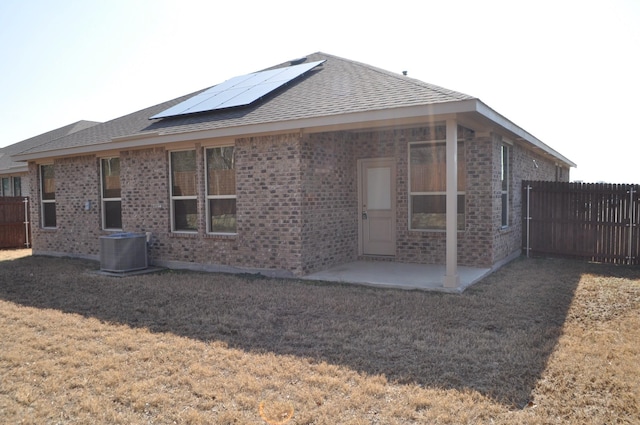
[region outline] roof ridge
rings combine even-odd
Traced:
[[[59,131],[63,131],[63,133],[57,137],[51,138],[53,139],[46,140],[41,143],[28,147],[28,148],[18,152],[19,153],[26,152],[33,149],[38,148],[47,144],[68,136],[77,132],[83,131],[96,125],[102,124],[102,122],[84,120],[80,120],[73,123],[66,125],[54,130],[49,131],[17,143],[18,144],[34,139],[41,137],[45,135]],[[80,123],[93,123],[93,125],[88,125],[85,127],[76,129]],[[62,130],[67,128],[69,130]]]
[[[460,92],[456,91],[437,85],[414,78],[403,75],[375,66],[362,62],[322,52],[320,51],[307,56],[316,55],[321,55],[348,62],[354,65],[362,67],[386,76],[394,78],[400,81],[411,83],[421,87],[430,89],[445,95],[453,95],[462,99],[477,99],[476,97]]]
[[[4,157],[0,161],[0,170],[5,171],[16,167],[19,162],[12,159],[13,156],[38,148],[52,142],[56,141],[87,128],[90,128],[101,123],[94,121],[80,120],[75,122],[23,140],[4,147],[0,148],[0,157]]]

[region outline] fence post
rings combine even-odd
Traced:
[[[634,204],[633,206],[634,198],[634,186],[630,186],[630,188],[628,192],[630,197],[629,200],[629,229],[628,250],[626,258],[627,258],[627,264],[634,264],[633,249],[633,231],[636,224],[634,218]]]
[[[530,212],[530,192],[532,188],[531,185],[527,184],[526,188],[527,192],[527,198],[526,196],[527,201],[526,218],[526,255],[528,259],[530,255],[530,223],[531,219]]]
[[[29,198],[24,197],[23,201],[24,205],[25,217],[24,221],[25,229],[25,244],[26,248],[30,248],[29,233],[29,211],[28,204]]]

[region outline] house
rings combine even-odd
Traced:
[[[258,272],[275,276],[303,276],[335,265],[361,259],[446,265],[445,288],[458,285],[457,266],[495,267],[517,256],[521,249],[521,180],[567,180],[574,163],[474,97],[346,59],[320,52],[257,73],[237,77],[221,84],[65,136],[14,155],[13,160],[27,162],[31,192],[39,207],[32,210],[34,253],[99,259],[99,238],[112,232],[144,232],[150,234],[149,257],[152,264],[174,268]]]
[[[17,162],[12,159],[11,156],[25,150],[33,148],[97,124],[97,122],[83,120],[68,125],[8,146],[0,149],[0,196],[4,197],[21,196],[29,197],[29,186],[24,184],[23,181],[28,175],[28,168],[26,162]]]

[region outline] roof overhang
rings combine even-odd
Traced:
[[[17,165],[11,166],[4,168],[0,168],[0,175],[11,174],[25,173],[28,172],[28,166],[26,162]]]
[[[332,131],[347,131],[371,129],[387,127],[438,123],[453,118],[462,123],[471,123],[471,128],[479,126],[503,133],[507,136],[525,142],[570,167],[575,167],[576,164],[490,108],[477,98],[458,101],[409,106],[370,111],[345,113],[316,117],[228,127],[197,131],[176,133],[150,132],[115,138],[103,143],[30,153],[23,153],[12,156],[13,161],[26,161],[59,157],[72,156],[118,150],[138,149],[148,147],[208,139],[233,138],[296,132],[314,133]]]

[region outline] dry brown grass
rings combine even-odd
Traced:
[[[460,295],[385,290],[362,287],[215,274],[171,272],[124,278],[110,278],[92,274],[98,264],[79,260],[28,256],[0,261],[0,423],[51,424],[311,424],[608,423],[637,423],[640,416],[640,270],[557,260],[517,260]]]

